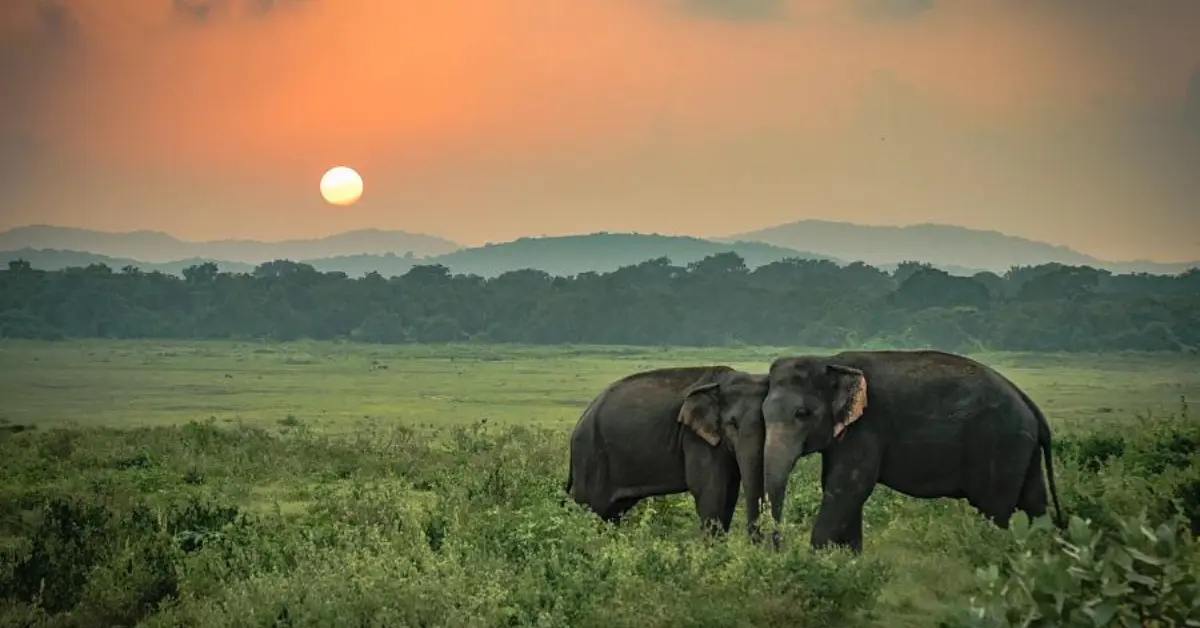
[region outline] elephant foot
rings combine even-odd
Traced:
[[[816,552],[834,549],[845,549],[856,555],[862,555],[862,540],[841,540],[825,539],[823,540],[813,540],[811,544],[811,549]]]
[[[782,537],[779,531],[776,530],[771,533],[771,546],[773,550],[777,551],[781,550],[782,541]]]

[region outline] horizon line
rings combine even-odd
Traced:
[[[188,240],[163,230],[146,228],[123,231],[115,231],[61,224],[35,223],[13,226],[0,231],[0,235],[23,229],[49,228],[83,231],[113,236],[152,234],[164,235],[184,244],[198,245],[236,242],[268,245],[320,241],[346,234],[370,232],[397,234],[435,239],[456,246],[458,250],[476,249],[516,242],[523,239],[545,239],[607,235],[657,236],[664,237],[686,237],[720,244],[743,242],[766,244],[783,248],[793,248],[759,240],[736,240],[750,234],[805,223],[819,223],[873,229],[903,230],[924,227],[947,227],[971,232],[991,234],[1055,248],[1110,264],[1148,264],[1171,265],[1200,263],[1200,259],[1160,261],[1145,258],[1110,260],[1061,244],[1040,240],[995,229],[984,229],[946,223],[924,222],[895,225],[886,225],[818,219],[797,220],[726,235],[702,236],[691,234],[666,234],[655,232],[625,231],[599,231],[530,235],[521,235],[509,240],[489,241],[476,245],[468,245],[441,235],[395,228],[364,227],[326,233],[325,235],[271,240],[232,237],[203,240]],[[70,251],[73,249],[36,249],[31,246],[24,246],[31,250],[53,250]],[[807,251],[796,252],[817,255],[833,255]],[[373,253],[359,253],[359,255],[377,255]],[[98,254],[88,251],[75,252]]]

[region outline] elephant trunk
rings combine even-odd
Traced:
[[[760,537],[758,522],[764,495],[763,481],[764,477],[764,463],[763,459],[764,443],[764,432],[761,423],[754,429],[748,430],[749,434],[736,449],[737,462],[741,473],[742,488],[745,500],[747,519],[747,531],[752,540],[758,541]]]
[[[789,477],[803,449],[804,435],[792,424],[771,423],[767,425],[764,449],[764,485],[770,504],[772,516],[777,526],[782,520],[783,507]]]

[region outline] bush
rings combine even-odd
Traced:
[[[1144,515],[1121,520],[1115,533],[1096,528],[1083,519],[1072,517],[1066,535],[1060,535],[1047,518],[1040,518],[1032,524],[1022,515],[1014,518],[1012,529],[1018,550],[1003,563],[978,571],[980,594],[942,625],[981,628],[1056,626],[1077,627],[1112,626],[1200,626],[1200,553],[1191,535],[1174,522],[1151,526]]]
[[[142,505],[126,509],[81,497],[55,497],[44,503],[38,520],[27,533],[26,550],[7,553],[1,562],[0,594],[9,605],[50,615],[69,613],[72,621],[82,625],[131,625],[155,610],[159,603],[177,596],[179,585],[177,570],[178,549],[156,516]]]
[[[732,535],[711,540],[700,535],[692,499],[686,494],[642,501],[617,527],[562,499],[566,432],[484,422],[448,429],[364,429],[347,438],[316,434],[304,423],[274,432],[252,428],[220,428],[211,422],[145,429],[29,430],[0,437],[0,497],[0,624],[27,626],[423,625],[428,626],[929,626],[943,616],[945,626],[1101,625],[1110,611],[1118,625],[1145,612],[1183,618],[1194,609],[1197,550],[1184,521],[1195,527],[1200,509],[1200,469],[1194,444],[1200,429],[1184,416],[1148,420],[1120,435],[1107,431],[1056,439],[1058,488],[1072,527],[1064,534],[1018,515],[1007,532],[986,521],[963,500],[918,500],[880,487],[864,511],[865,554],[809,551],[807,538],[820,502],[818,457],[803,458],[790,480],[783,552],[751,545],[737,519]]]
[[[1189,420],[1186,403],[1177,417],[1141,418],[1137,427],[1121,434],[1104,432],[1073,438],[1056,439],[1061,470],[1064,508],[1072,517],[1065,535],[1053,528],[1048,517],[1031,523],[1020,512],[1014,517],[1011,533],[1013,547],[1005,556],[977,570],[977,594],[970,603],[957,608],[943,625],[980,627],[1033,626],[1200,626],[1200,551],[1194,538],[1200,527],[1200,425]]]
[[[881,560],[833,551],[813,554],[803,542],[777,553],[752,544],[741,534],[710,540],[700,534],[690,496],[644,501],[621,527],[608,525],[572,503],[561,504],[563,435],[521,427],[497,428],[482,422],[422,443],[401,429],[391,439],[373,435],[339,440],[292,428],[278,436],[254,429],[221,430],[206,424],[129,431],[93,430],[68,440],[51,432],[13,435],[0,448],[72,444],[70,458],[10,489],[0,519],[12,541],[0,555],[0,613],[24,625],[306,625],[549,626],[777,625],[838,626],[869,619],[890,571]],[[232,498],[248,476],[259,486],[282,483],[302,509],[245,508]],[[33,457],[18,460],[21,467],[38,465]]]

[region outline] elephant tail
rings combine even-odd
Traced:
[[[1038,405],[1031,400],[1024,392],[1014,385],[1018,393],[1037,418],[1039,426],[1038,431],[1038,441],[1044,457],[1049,491],[1056,511],[1055,524],[1061,529],[1066,529],[1068,524],[1059,501],[1056,485],[1052,459],[1051,434],[1048,422]]]

